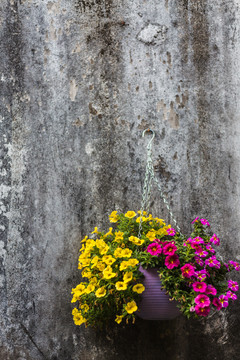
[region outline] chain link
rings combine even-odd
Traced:
[[[139,230],[138,235],[139,239],[141,237],[142,225],[144,210],[149,214],[150,204],[150,199],[153,180],[156,185],[159,191],[161,197],[169,213],[171,222],[175,224],[175,227],[180,234],[181,234],[180,227],[179,227],[171,209],[170,205],[162,190],[160,183],[156,177],[154,173],[154,168],[152,158],[152,145],[155,134],[153,130],[147,129],[148,130],[144,130],[142,136],[144,137],[146,131],[151,132],[152,132],[152,137],[147,147],[147,160],[143,190],[142,197],[140,215]]]

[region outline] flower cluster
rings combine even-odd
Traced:
[[[79,303],[72,311],[74,321],[76,325],[96,326],[104,324],[108,320],[114,319],[119,325],[124,317],[127,323],[130,319],[134,322],[141,294],[145,289],[142,283],[143,274],[139,270],[139,264],[145,268],[154,267],[159,270],[162,285],[166,290],[170,297],[178,301],[180,309],[187,317],[194,316],[204,316],[208,315],[212,306],[218,310],[227,307],[230,300],[236,300],[237,282],[232,280],[227,281],[226,276],[232,269],[239,270],[240,266],[237,262],[231,261],[224,263],[216,258],[214,246],[218,246],[220,241],[216,235],[207,235],[207,230],[210,226],[207,220],[197,218],[193,221],[195,229],[193,234],[188,239],[165,223],[163,219],[155,218],[150,214],[139,211],[137,215],[134,211],[129,211],[124,214],[113,211],[109,217],[110,222],[114,224],[107,232],[99,231],[96,226],[90,238],[86,236],[82,241],[78,267],[82,272],[83,281],[72,290],[72,303]],[[138,237],[140,221],[142,230],[140,238]]]

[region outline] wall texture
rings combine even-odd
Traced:
[[[238,360],[240,351],[239,334],[240,328],[239,301],[222,315],[216,314],[207,320],[188,321],[181,317],[171,322],[150,322],[138,320],[134,326],[122,327],[113,326],[110,330],[98,332],[73,325],[71,311],[71,290],[80,279],[77,263],[80,239],[98,225],[106,227],[107,214],[114,210],[139,209],[145,168],[147,137],[141,138],[142,129],[150,127],[156,131],[154,146],[154,161],[156,172],[181,228],[190,234],[190,223],[196,215],[206,216],[222,240],[221,252],[228,260],[232,257],[240,259],[239,219],[240,213],[240,99],[240,3],[236,0],[0,0],[0,74],[1,90],[0,141],[0,295],[0,360],[131,360],[201,360]],[[153,214],[167,218],[167,211],[155,188],[151,205]]]

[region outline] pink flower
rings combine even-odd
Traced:
[[[178,267],[180,264],[179,257],[175,254],[171,255],[168,255],[165,260],[165,264],[168,269],[173,269],[174,267]]]
[[[192,284],[193,290],[197,292],[204,293],[206,291],[207,285],[206,283],[202,282],[196,282]]]
[[[205,219],[200,219],[200,221],[202,224],[203,225],[209,226],[210,228],[210,226],[209,222]]]
[[[172,228],[171,228],[167,229],[167,231],[168,235],[173,236],[176,234],[176,230]]]
[[[234,261],[231,260],[227,263],[229,264],[233,267],[234,267],[235,270],[238,271],[240,270],[240,266],[239,263],[238,263]]]
[[[217,293],[216,287],[215,289],[210,283],[208,286],[207,284],[206,294],[210,294],[215,296]]]
[[[222,304],[220,300],[218,298],[214,298],[212,302],[213,305],[216,306],[217,310],[220,310],[222,308]]]
[[[166,255],[173,255],[177,250],[177,248],[175,244],[173,243],[169,243],[163,247],[163,254]]]
[[[199,294],[194,300],[196,304],[200,307],[205,307],[210,305],[210,298],[207,296],[203,294]]]
[[[210,238],[209,242],[210,240],[210,243],[212,243],[217,246],[219,246],[220,242],[220,239],[215,235],[217,234],[212,234],[214,235]]]
[[[181,266],[182,275],[183,277],[188,278],[189,278],[194,275],[195,270],[194,267],[190,264],[185,264],[182,268]]]
[[[198,250],[194,253],[196,254],[202,258],[202,257],[206,257],[208,254],[208,252],[203,250],[201,251]]]
[[[198,305],[196,305],[195,308],[196,314],[199,316],[207,316],[209,314],[210,310],[210,306],[202,307],[201,307]]]
[[[235,281],[229,280],[228,283],[228,288],[233,291],[236,292],[234,291],[238,291],[239,287],[237,281]]]
[[[190,312],[195,312],[195,307],[193,306],[190,307]]]
[[[199,217],[199,216],[195,218],[192,222],[192,224],[198,221]]]
[[[210,252],[214,254],[215,252],[215,251],[212,247],[211,245],[207,244],[206,247],[206,249]]]
[[[196,256],[195,258],[194,256],[194,259],[198,265],[203,266],[204,266],[204,262],[203,259],[199,258],[201,257]]]
[[[233,300],[237,300],[237,295],[234,293],[230,291],[227,291],[226,295],[227,297],[232,299]]]
[[[198,280],[202,281],[206,279],[209,274],[204,268],[203,270],[197,271],[196,270],[195,275],[198,279]]]
[[[209,266],[209,267],[213,267],[219,269],[221,266],[220,262],[217,260],[215,256],[213,256],[205,260],[205,264]]]
[[[161,246],[157,243],[152,243],[150,244],[149,244],[147,248],[147,252],[148,252],[153,256],[157,256],[161,254],[162,250]]]
[[[226,267],[228,272],[230,271],[229,265],[226,263],[224,263],[225,267]]]
[[[222,294],[222,295],[219,296],[219,301],[221,302],[222,306],[223,307],[227,307],[229,305],[228,301],[228,297]]]
[[[198,244],[205,244],[204,240],[200,237],[198,236],[194,238],[193,239],[193,243]]]

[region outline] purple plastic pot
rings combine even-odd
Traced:
[[[164,289],[161,291],[161,283],[157,269],[153,268],[145,270],[140,265],[139,271],[143,273],[145,277],[143,283],[145,290],[142,294],[138,312],[136,314],[141,318],[147,320],[168,320],[173,319],[180,315],[180,311],[177,307],[177,301],[170,301],[169,298]]]

